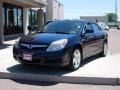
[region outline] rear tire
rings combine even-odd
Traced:
[[[70,62],[68,68],[70,69],[68,70],[74,71],[78,69],[79,69],[79,66],[80,68],[82,58],[80,49],[79,48],[75,48],[72,53],[71,56]]]
[[[103,45],[103,49],[101,53],[100,52],[100,56],[104,57],[107,56],[108,50],[108,45],[106,41]]]

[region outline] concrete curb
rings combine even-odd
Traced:
[[[52,82],[61,83],[65,83],[80,84],[88,84],[103,85],[118,85],[118,81],[117,77],[115,78],[108,78],[102,77],[104,78],[100,77],[79,77],[65,76],[50,75],[45,75],[31,74],[17,73],[8,73],[0,72],[0,78],[3,79],[12,79],[27,80],[42,81]]]
[[[120,76],[118,76],[117,80],[117,84],[120,85]]]

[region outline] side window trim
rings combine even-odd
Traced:
[[[84,24],[84,26],[82,32],[83,35],[85,32],[85,30],[87,22]]]
[[[99,31],[96,32],[98,32],[102,31],[101,27],[97,24],[96,23],[92,23],[93,29],[95,34],[96,31],[94,27],[94,25],[97,26],[97,27]]]
[[[102,28],[97,24],[96,24],[98,27],[101,32],[102,30]]]

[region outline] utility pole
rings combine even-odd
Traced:
[[[117,5],[118,1],[116,0],[115,1],[115,12],[117,16],[118,14],[118,9]],[[116,24],[118,20],[117,18],[116,22]]]
[[[115,11],[116,15],[118,11],[117,2],[119,1],[115,0]]]
[[[60,19],[60,4],[58,4],[58,19]]]

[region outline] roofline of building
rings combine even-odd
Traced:
[[[47,4],[46,0],[2,0],[2,2],[7,3],[18,5],[23,7],[30,8],[41,8],[46,6]]]
[[[64,6],[64,4],[63,4],[57,0],[54,0],[60,4],[60,5]]]
[[[47,5],[47,4],[46,0],[34,0],[40,3],[42,3],[46,5]]]
[[[82,17],[108,17],[105,15],[101,16],[103,15],[99,16],[79,16]]]

